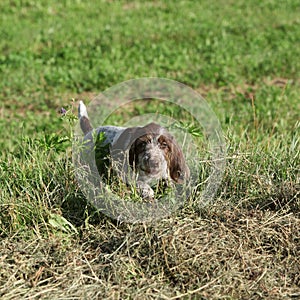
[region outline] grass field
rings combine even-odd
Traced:
[[[298,0],[234,1],[217,0],[213,1],[65,1],[1,0],[0,8],[0,207],[0,299],[296,299],[300,297],[300,178],[299,174],[300,86],[300,6]],[[141,77],[164,77],[184,83],[201,93],[219,118],[227,143],[227,159],[224,177],[214,202],[207,207],[199,207],[196,199],[191,199],[178,211],[156,223],[134,224],[120,223],[96,211],[86,200],[75,179],[71,152],[73,120],[78,100],[83,98],[87,103],[98,93],[122,81]],[[62,118],[58,111],[63,107],[68,110],[67,117]]]

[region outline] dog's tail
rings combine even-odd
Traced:
[[[79,102],[78,111],[78,116],[80,124],[80,126],[84,134],[86,134],[92,130],[93,128],[91,125],[87,112],[87,109],[83,101],[81,101]]]

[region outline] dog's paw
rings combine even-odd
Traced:
[[[141,197],[145,200],[150,201],[154,199],[154,192],[152,188],[146,183],[142,182],[137,182],[137,190]]]

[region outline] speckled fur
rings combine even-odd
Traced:
[[[125,161],[129,161],[130,166],[122,169],[125,173],[129,173],[132,168],[136,174],[135,177],[136,181],[135,183],[140,194],[145,199],[154,199],[154,192],[150,185],[154,182],[158,182],[162,180],[168,185],[172,181],[181,183],[182,179],[189,176],[189,170],[186,164],[181,150],[174,139],[166,129],[154,123],[149,124],[143,127],[129,127],[131,128],[112,126],[103,126],[93,129],[90,123],[86,107],[81,100],[78,109],[78,114],[82,131],[85,133],[84,140],[88,142],[88,146],[92,146],[94,135],[98,136],[102,131],[105,135],[105,140],[102,145],[109,144],[111,151],[118,150],[128,152],[129,158]],[[128,183],[126,175],[121,177]],[[160,141],[164,138],[164,142]],[[166,151],[167,147],[170,150]],[[141,142],[143,145],[141,149]]]

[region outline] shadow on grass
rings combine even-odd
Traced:
[[[117,226],[117,221],[110,218],[101,212],[91,204],[88,201],[81,192],[75,195],[71,195],[65,199],[61,205],[61,208],[64,219],[65,218],[75,226],[80,227],[87,224],[94,225],[101,224],[109,220]]]

